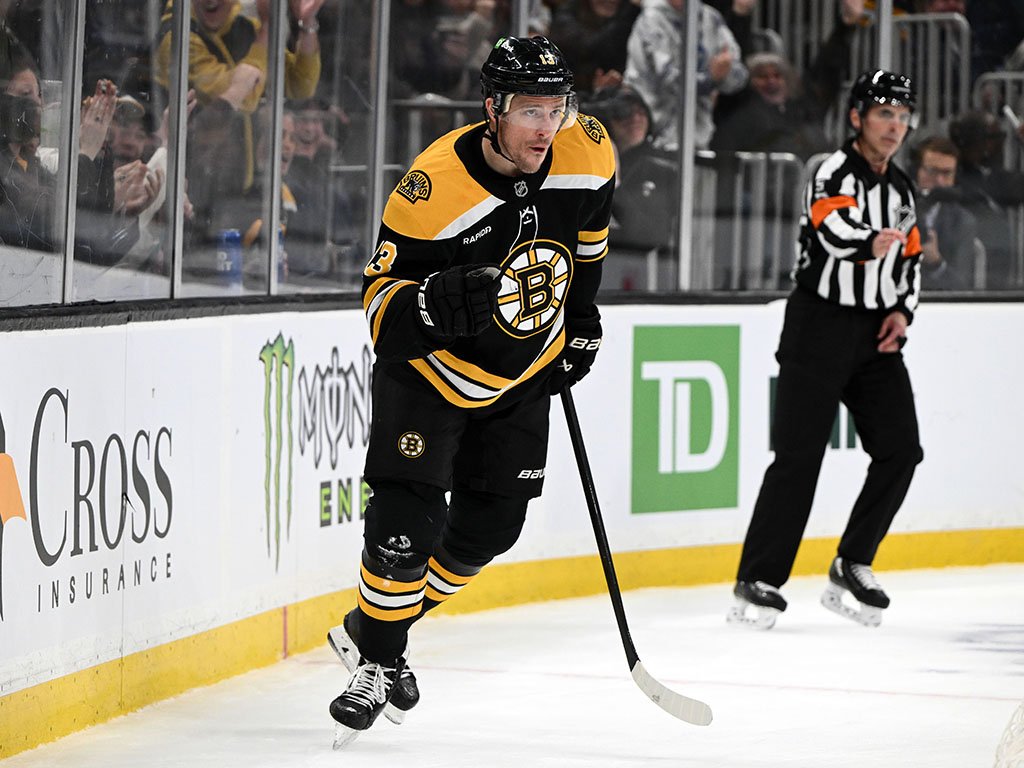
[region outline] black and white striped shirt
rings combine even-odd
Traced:
[[[836,304],[864,309],[899,309],[911,321],[920,296],[920,267],[921,249],[912,184],[906,174],[890,162],[884,176],[875,173],[864,158],[852,148],[852,139],[822,162],[804,190],[800,237],[797,247],[797,263],[792,275],[800,287]],[[875,258],[872,253],[872,242],[879,231],[885,227],[901,229],[907,236],[907,244],[895,243],[884,257]]]

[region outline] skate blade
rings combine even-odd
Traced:
[[[727,615],[727,623],[736,624],[762,630],[769,630],[774,626],[777,618],[781,612],[777,609],[764,606],[756,606],[744,600],[737,599],[736,603],[729,611]],[[747,607],[754,609],[756,616],[746,616]]]
[[[879,627],[882,620],[882,609],[858,603],[859,608],[850,607],[843,600],[843,595],[848,594],[848,591],[834,584],[830,583],[821,597],[821,604],[829,610],[843,617],[867,627]]]
[[[398,708],[389,702],[383,712],[384,716],[391,722],[396,725],[401,725],[404,721],[406,712]]]
[[[332,747],[333,751],[342,750],[356,739],[362,731],[354,729],[336,722],[334,739]]]
[[[350,673],[355,671],[358,666],[358,652],[354,643],[350,637],[344,629],[343,625],[339,625],[330,629],[328,633],[328,642],[330,646]]]

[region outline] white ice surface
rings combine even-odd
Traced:
[[[163,768],[337,766],[346,768],[509,767],[693,766],[703,768],[912,768],[988,768],[1008,719],[1024,697],[1024,566],[997,566],[889,573],[878,575],[894,602],[877,630],[859,626],[826,611],[818,604],[824,577],[794,579],[782,589],[791,605],[769,632],[727,625],[724,618],[731,601],[731,585],[637,590],[623,595],[636,650],[650,674],[673,689],[710,703],[716,719],[703,729],[675,720],[645,698],[630,677],[607,596],[535,604],[462,616],[430,616],[413,628],[412,660],[423,698],[401,727],[381,719],[344,751],[332,752],[333,725],[327,706],[348,678],[327,646],[207,688],[199,689],[2,761],[4,768],[67,766],[74,768]]]

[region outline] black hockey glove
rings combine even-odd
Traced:
[[[549,390],[551,394],[557,394],[580,381],[590,371],[602,341],[602,332],[599,314],[595,313],[593,317],[582,321],[574,320],[567,323],[566,342],[561,354],[552,371],[549,381]]]
[[[475,336],[490,325],[497,307],[497,295],[501,285],[499,267],[491,265],[466,265],[450,268],[430,275],[420,286],[417,299],[420,320],[428,335],[452,340],[459,336]]]

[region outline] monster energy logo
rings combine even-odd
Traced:
[[[372,362],[370,348],[364,344],[359,360],[351,360],[343,365],[338,348],[332,348],[329,363],[324,367],[315,364],[310,375],[304,365],[298,375],[299,394],[299,452],[305,456],[311,450],[315,468],[320,466],[326,444],[331,468],[337,468],[341,459],[341,447],[344,443],[351,449],[357,442],[364,447],[368,443],[371,401],[371,374]]]
[[[274,520],[274,545],[275,571],[279,565],[281,538],[281,495],[283,440],[287,434],[287,484],[285,529],[287,536],[290,531],[292,504],[292,400],[295,360],[294,344],[290,339],[286,344],[280,332],[274,341],[263,346],[259,356],[264,366],[265,494],[265,506],[268,558],[271,553],[271,510],[273,506]],[[287,389],[285,394],[284,367],[288,368]],[[271,487],[273,483],[273,505],[271,499]],[[273,396],[273,411],[271,404]]]

